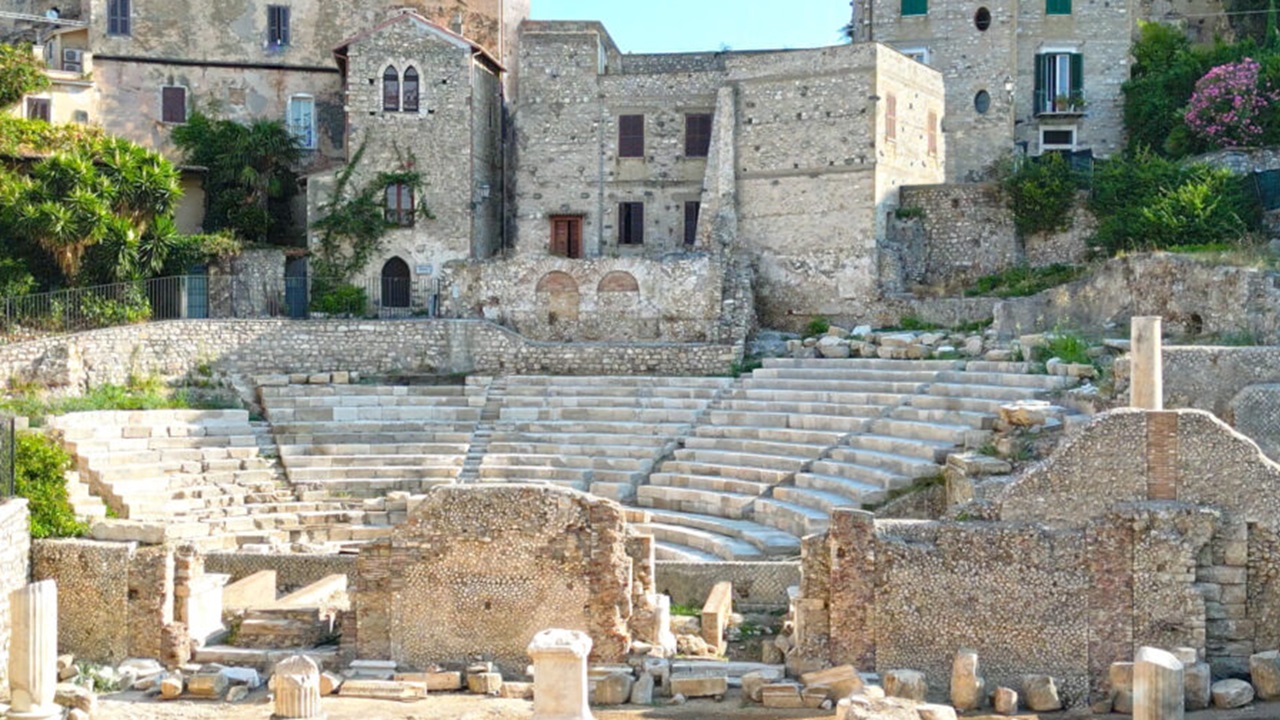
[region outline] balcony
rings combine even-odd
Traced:
[[[1087,104],[1083,91],[1077,91],[1065,94],[1051,95],[1043,91],[1037,91],[1035,98],[1035,116],[1040,117],[1079,117],[1085,115]]]

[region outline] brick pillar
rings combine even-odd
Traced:
[[[1178,500],[1178,414],[1174,412],[1147,412],[1147,499],[1152,500]]]
[[[830,566],[829,599],[830,629],[830,662],[835,665],[850,664],[863,671],[874,671],[876,658],[875,637],[875,519],[873,514],[850,508],[836,508],[832,514],[829,527]]]

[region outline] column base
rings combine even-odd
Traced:
[[[312,716],[305,718],[288,718],[274,714],[270,715],[270,720],[327,720],[328,717],[326,713],[321,713],[321,714]]]
[[[61,718],[66,709],[62,707],[55,705],[49,707],[37,708],[24,712],[20,712],[11,709],[6,713],[4,717],[9,720],[49,720],[53,718]]]

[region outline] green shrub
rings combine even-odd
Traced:
[[[763,366],[762,360],[758,357],[747,356],[740,361],[731,362],[730,373],[732,377],[737,378],[743,375],[748,375],[759,369]]]
[[[911,207],[899,207],[894,210],[895,218],[904,220],[907,219],[921,218],[925,217],[927,211],[922,207],[915,206]]]
[[[151,316],[151,305],[140,286],[131,286],[120,300],[90,295],[85,296],[80,303],[81,311],[87,321],[94,327],[106,327],[125,324],[134,324],[148,321]]]
[[[346,283],[341,283],[330,288],[319,290],[312,300],[311,307],[312,311],[335,315],[364,315],[369,305],[367,292],[362,288]]]
[[[1081,336],[1070,331],[1055,329],[1052,334],[1048,336],[1044,352],[1046,359],[1057,358],[1066,363],[1077,364],[1091,364],[1093,361],[1088,352],[1091,344]]]
[[[1085,266],[1056,263],[1051,265],[1037,268],[1023,265],[977,279],[972,287],[964,292],[968,296],[1023,297],[1033,295],[1049,288],[1058,286],[1075,280],[1085,272]]]
[[[1070,229],[1072,222],[1071,212],[1079,185],[1079,180],[1071,167],[1059,153],[1049,153],[1036,158],[1028,158],[1014,166],[1008,165],[1001,170],[1003,177],[1001,185],[1014,216],[1015,229],[1022,236],[1043,232],[1056,232]]]
[[[18,435],[16,450],[16,493],[29,500],[30,524],[31,537],[37,538],[81,536],[87,531],[85,524],[78,521],[68,498],[64,474],[71,469],[71,457],[57,442],[40,433],[25,432]]]
[[[917,316],[911,315],[901,316],[898,326],[901,330],[923,332],[932,331],[942,329],[940,325],[925,321]]]
[[[806,326],[806,336],[811,337],[825,335],[829,330],[831,325],[829,320],[824,317],[816,317],[808,322]]]

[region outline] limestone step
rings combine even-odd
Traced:
[[[679,474],[662,472],[649,475],[649,485],[695,488],[703,490],[749,495],[763,495],[773,484],[719,476]]]
[[[783,483],[795,473],[791,470],[782,470],[735,464],[731,464],[727,462],[711,463],[680,460],[668,460],[659,467],[659,473],[666,473],[723,477],[769,484]]]
[[[695,488],[664,485],[645,485],[637,488],[637,502],[641,507],[666,509],[689,513],[695,513],[733,519],[744,519],[749,516],[752,503],[756,501],[758,496]]]
[[[861,418],[878,416],[882,408],[880,404],[862,405],[852,404],[796,402],[780,400],[759,401],[730,399],[722,402],[717,409],[727,411],[799,414]]]
[[[819,511],[828,516],[836,507],[861,507],[862,502],[841,494],[810,487],[781,486],[774,488],[772,500],[785,502],[794,505],[806,507]]]
[[[1004,400],[928,395],[919,395],[910,398],[910,406],[923,409],[942,410],[981,413],[997,417],[1000,407],[1009,402]]]
[[[887,496],[887,491],[884,487],[842,476],[814,473],[800,473],[795,476],[796,488],[810,489],[846,498],[847,504],[861,506],[866,504],[882,502]]]
[[[970,369],[964,371],[952,371],[940,373],[937,382],[948,383],[971,384],[1027,388],[1048,391],[1064,388],[1070,384],[1070,378],[1058,376],[1000,372],[981,372]]]
[[[634,503],[638,482],[603,482],[593,479],[589,487],[589,492],[595,496],[613,500],[620,503]]]
[[[966,437],[971,433],[978,433],[982,432],[965,425],[961,425],[931,422],[920,422],[887,418],[874,421],[871,425],[872,430],[875,434],[884,435],[906,439],[918,439],[950,442],[954,445],[963,445]]]
[[[603,398],[610,397],[625,400],[643,400],[652,398],[711,400],[722,390],[721,386],[707,388],[652,386],[647,387],[625,386],[593,386],[532,385],[510,387],[506,390],[504,400],[513,398],[534,397],[552,398],[585,396]]]
[[[455,462],[429,465],[372,467],[356,466],[334,467],[305,467],[288,469],[289,479],[293,484],[355,479],[370,480],[447,478],[455,478],[463,463],[460,456]]]
[[[764,553],[758,548],[745,540],[696,528],[662,523],[651,523],[634,526],[642,533],[652,535],[655,539],[655,556],[659,559],[692,562],[746,561],[765,559]]]
[[[511,478],[499,477],[478,477],[477,482],[493,484],[544,485],[551,485],[585,492],[589,491],[592,481],[591,479],[573,480],[560,480],[532,478],[522,478],[514,474]]]
[[[529,375],[528,375],[515,375],[507,377],[507,391],[524,386],[559,386],[582,387],[592,386],[637,387],[683,387],[720,388],[732,384],[732,379],[713,377],[624,375],[614,376]]]
[[[420,407],[402,406],[376,406],[370,407],[302,408],[295,409],[278,408],[267,413],[273,423],[327,422],[332,423],[363,422],[420,422],[433,421],[456,422],[478,422],[481,409],[476,407],[430,406]]]
[[[912,478],[934,475],[941,470],[940,465],[932,460],[923,458],[918,455],[907,455],[890,452],[886,452],[855,446],[843,446],[832,449],[823,460],[880,469],[899,475]],[[928,452],[935,452],[935,448],[930,447]]]
[[[910,484],[911,478],[887,469],[872,466],[828,460],[820,460],[815,462],[809,472],[818,475],[844,478],[855,481],[860,484],[887,490],[903,487]]]
[[[103,455],[111,453],[182,450],[197,448],[253,448],[257,446],[255,438],[251,435],[240,435],[224,436],[199,436],[153,437],[147,438],[67,441],[63,444],[72,454],[89,455]]]
[[[402,478],[395,479],[379,478],[348,477],[310,482],[321,485],[331,496],[343,494],[358,498],[384,497],[387,493],[400,491],[414,493],[420,493],[438,485],[455,483],[455,477],[425,477],[420,479]]]
[[[875,381],[843,380],[830,380],[820,381],[765,378],[757,379],[743,380],[742,388],[746,390],[766,390],[821,391],[861,394],[874,398],[883,398],[891,403],[902,396],[923,392],[929,385],[925,383],[883,383]]]
[[[856,380],[886,384],[903,383],[919,384],[933,382],[942,370],[930,370],[912,369],[909,365],[890,369],[884,369],[853,367],[826,367],[821,364],[811,366],[792,368],[769,367],[756,370],[750,376],[752,380],[775,378],[780,379],[812,381],[816,384],[831,380]]]
[[[328,397],[457,397],[467,395],[466,388],[458,385],[408,385],[309,384],[305,385],[273,386],[263,386],[259,388],[260,396],[265,400],[286,402],[293,398]]]
[[[408,397],[365,395],[350,395],[346,396],[320,396],[283,398],[267,402],[268,417],[287,411],[296,411],[306,409],[391,407],[402,408],[450,407],[459,408],[471,407],[472,399],[464,396],[412,396]]]
[[[465,454],[469,446],[468,442],[448,443],[321,443],[280,445],[281,458],[344,456],[358,455],[399,456],[444,455]]]
[[[574,421],[585,422],[640,423],[649,424],[677,423],[686,424],[696,422],[699,410],[673,409],[620,408],[615,406],[601,407],[548,407],[544,405],[539,407],[521,408],[503,407],[500,416],[500,422],[524,422],[533,423],[551,421],[570,422]]]
[[[994,425],[997,416],[985,413],[922,408],[912,406],[893,409],[888,416],[894,419],[928,423],[938,423],[952,425],[963,425],[975,429],[990,430]]]
[[[283,458],[284,464],[289,471],[311,468],[345,468],[350,467],[373,468],[449,466],[459,465],[465,451],[458,451],[450,454],[394,455],[368,454],[364,455],[290,455]]]
[[[526,482],[531,480],[550,481],[559,481],[589,484],[593,477],[593,470],[589,468],[552,467],[486,464],[482,463],[479,470],[479,478],[487,480],[501,480],[507,482]]]
[[[687,433],[690,429],[690,422],[644,422],[633,419],[621,422],[561,420],[501,421],[495,423],[494,438],[499,440],[504,433],[519,433],[532,435],[551,434],[570,436],[583,434],[595,435],[644,436],[670,437]]]
[[[818,509],[775,498],[760,498],[754,506],[751,518],[756,522],[775,528],[799,537],[825,531],[830,523],[828,513]]]
[[[657,398],[634,399],[623,401],[616,397],[574,396],[553,396],[531,395],[522,397],[507,397],[503,404],[504,409],[522,408],[602,408],[635,409],[698,410],[709,404],[709,399]]]
[[[591,468],[646,472],[652,468],[653,462],[652,458],[636,458],[603,454],[589,455],[510,453],[491,452],[483,457],[482,465],[536,467]]]
[[[780,443],[790,443],[803,445],[828,446],[837,444],[849,434],[839,431],[808,430],[777,427],[720,425],[699,425],[693,437],[708,438],[729,438],[748,439]]]
[[[728,399],[744,401],[849,405],[873,407],[894,406],[905,403],[913,395],[872,392],[847,392],[830,389],[827,385],[809,384],[806,389],[748,388],[738,388],[728,395]]]
[[[936,383],[928,387],[929,394],[942,396],[978,398],[1008,401],[1037,398],[1042,391],[1030,388],[968,383]]]
[[[527,432],[508,430],[496,430],[490,437],[491,445],[508,444],[559,445],[585,447],[641,448],[646,449],[665,446],[669,438],[680,434],[673,431],[670,436],[650,433],[642,434],[606,433],[581,433]],[[686,426],[670,426],[673,428]]]
[[[903,437],[891,435],[870,433],[850,436],[846,442],[848,448],[879,452],[918,458],[933,463],[945,463],[946,456],[954,451],[956,445],[953,441]]]
[[[540,454],[563,455],[602,455],[614,458],[628,458],[640,460],[652,460],[661,453],[666,444],[655,445],[652,438],[647,438],[648,443],[643,445],[603,443],[597,444],[566,444],[547,442],[533,442],[495,441],[491,439],[487,449],[488,454],[497,455]],[[611,438],[602,437],[601,440],[610,440]]]
[[[789,472],[797,471],[819,454],[818,452],[802,455],[777,455],[693,447],[677,450],[674,455],[675,459],[682,462],[753,467]],[[803,449],[796,445],[793,450]]]
[[[746,438],[704,437],[695,435],[684,439],[684,448],[689,449],[706,449],[751,454],[794,456],[809,458],[818,456],[832,444],[810,444],[772,441]]]
[[[710,423],[718,425],[755,426],[774,428],[787,428],[811,430],[836,431],[846,433],[864,432],[873,420],[867,417],[854,417],[764,412],[746,412],[727,410],[712,410],[708,413]]]
[[[653,523],[698,529],[707,532],[747,541],[760,550],[768,557],[789,557],[798,556],[800,551],[799,539],[793,535],[750,520],[731,519],[659,508],[647,510]]]
[[[789,368],[803,368],[812,367],[838,369],[849,368],[879,370],[903,370],[936,371],[963,369],[965,362],[957,360],[893,360],[860,358],[840,359],[806,359],[784,358],[767,358],[762,361],[762,369]]]
[[[1029,373],[1031,368],[1031,363],[1023,362],[1003,362],[991,361],[971,360],[966,363],[965,369],[977,373],[989,372],[1002,373]]]

